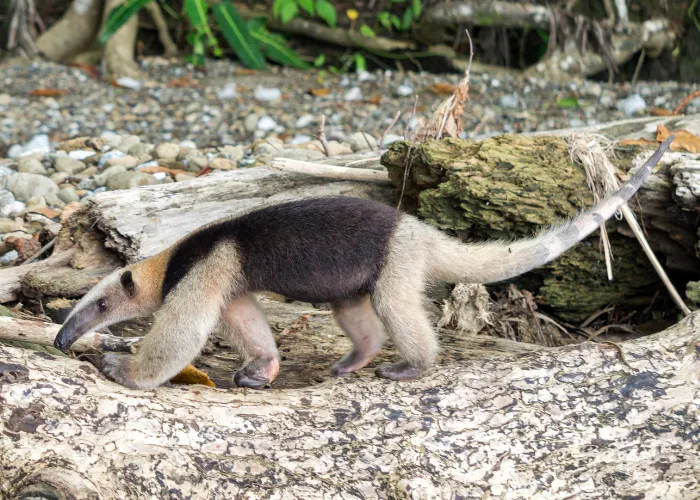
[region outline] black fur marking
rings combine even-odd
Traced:
[[[218,243],[229,240],[237,245],[248,286],[247,292],[270,291],[297,300],[314,303],[333,302],[352,298],[372,292],[384,262],[390,239],[401,213],[389,206],[373,201],[347,197],[326,197],[289,202],[256,210],[238,217],[210,225],[188,236],[176,247],[167,267],[163,288],[163,298],[167,296],[197,262],[205,258]]]

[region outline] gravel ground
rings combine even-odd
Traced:
[[[186,181],[205,171],[229,170],[269,162],[274,155],[308,161],[325,157],[314,137],[322,114],[327,119],[326,132],[333,155],[364,150],[389,124],[398,110],[403,114],[386,141],[399,139],[418,97],[417,117],[427,116],[446,95],[435,91],[435,84],[457,84],[461,75],[430,75],[381,72],[340,76],[285,70],[256,74],[224,60],[209,63],[206,74],[156,57],[143,62],[144,82],[125,82],[131,89],[91,79],[84,71],[45,62],[2,65],[2,92],[0,96],[0,266],[20,263],[35,253],[56,231],[62,210],[70,203],[83,202],[94,193],[159,183]],[[590,82],[558,84],[542,81],[523,81],[512,76],[475,74],[471,76],[470,97],[464,119],[465,136],[479,138],[497,134],[582,126],[651,112],[653,107],[673,108],[699,85],[642,82],[633,89]],[[31,95],[40,89],[64,91],[58,96]],[[686,112],[700,112],[700,98],[687,105]],[[562,106],[562,101],[570,103],[575,96],[576,107]]]

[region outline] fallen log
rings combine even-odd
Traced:
[[[162,387],[152,391],[132,391],[107,381],[89,363],[0,345],[0,497],[11,498],[62,494],[69,498],[167,498],[260,497],[275,494],[285,498],[482,498],[486,495],[513,498],[561,498],[589,494],[610,497],[694,498],[700,491],[700,463],[697,456],[700,332],[696,313],[667,331],[617,346],[592,343],[549,349],[482,336],[444,339],[441,363],[422,379],[409,383],[394,383],[372,377],[370,368],[346,379],[307,380],[305,388],[259,391],[214,389],[202,386]],[[318,373],[318,366],[327,367],[349,344],[326,316],[312,316],[305,331],[277,335],[284,355],[281,381],[294,371]],[[309,350],[300,349],[296,339],[308,339]],[[14,320],[0,322],[0,332],[8,330]],[[269,315],[272,325],[281,318]],[[298,363],[291,371],[288,360]]]

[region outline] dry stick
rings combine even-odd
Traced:
[[[330,149],[325,133],[325,116],[321,114],[321,123],[319,127],[319,133],[317,138],[321,143],[324,149],[324,151],[327,157],[331,157]]]
[[[636,85],[640,71],[644,61],[646,54],[646,50],[642,48],[641,53],[639,58],[634,72],[633,77],[631,81],[631,86],[633,87]]]
[[[368,169],[345,167],[321,164],[303,161],[284,158],[274,158],[270,167],[280,170],[297,173],[306,174],[311,176],[345,180],[366,181],[378,183],[390,183],[388,175],[386,171]]]
[[[700,96],[700,90],[698,90],[685,97],[673,112],[673,115],[678,115],[683,108],[693,99]]]
[[[369,147],[370,151],[373,151],[374,149],[367,136],[364,130],[361,131],[361,132],[366,142],[368,147]]]
[[[621,211],[626,220],[650,261],[654,269],[657,273],[674,301],[686,316],[690,315],[691,311],[684,302],[671,282],[665,272],[648,243],[631,209],[626,203],[621,207]]]
[[[384,148],[384,144],[385,138],[388,133],[394,126],[398,120],[402,112],[398,111],[397,112],[394,118],[388,127],[386,128],[381,137],[379,145],[379,149],[383,149]]]
[[[38,258],[51,248],[53,247],[57,240],[57,237],[56,237],[42,247],[37,253],[32,256],[26,261],[22,264],[24,265],[29,264]]]

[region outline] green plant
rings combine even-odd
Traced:
[[[412,25],[414,21],[418,20],[422,12],[422,0],[411,0],[411,4],[405,9],[401,17],[398,15],[388,11],[383,11],[377,14],[377,19],[378,23],[387,30],[391,31],[395,30],[400,31],[407,31]],[[407,2],[407,0],[391,0],[391,4],[402,4]]]
[[[327,23],[331,27],[335,27],[337,22],[337,14],[335,8],[331,2],[327,0],[275,0],[273,4],[273,16],[279,19],[282,23],[286,23],[296,18],[300,11],[303,10],[311,16],[317,16]]]
[[[266,28],[264,18],[251,19],[247,23],[243,20],[234,6],[229,0],[222,0],[211,8],[215,23],[229,46],[244,65],[252,69],[265,69],[266,59],[284,65],[307,70],[311,65],[302,59],[288,46],[286,41],[281,35],[269,32]],[[216,57],[220,57],[223,52],[211,28],[209,18],[209,6],[207,0],[185,0],[183,8],[185,15],[191,26],[187,39],[192,48],[192,54],[186,59],[196,65],[202,65],[208,49]],[[110,12],[97,41],[103,44],[127,22],[152,0],[127,0]],[[307,11],[311,9],[324,9],[323,5],[325,0],[290,0]],[[275,4],[280,12],[291,12],[289,2],[280,4],[276,0]]]

